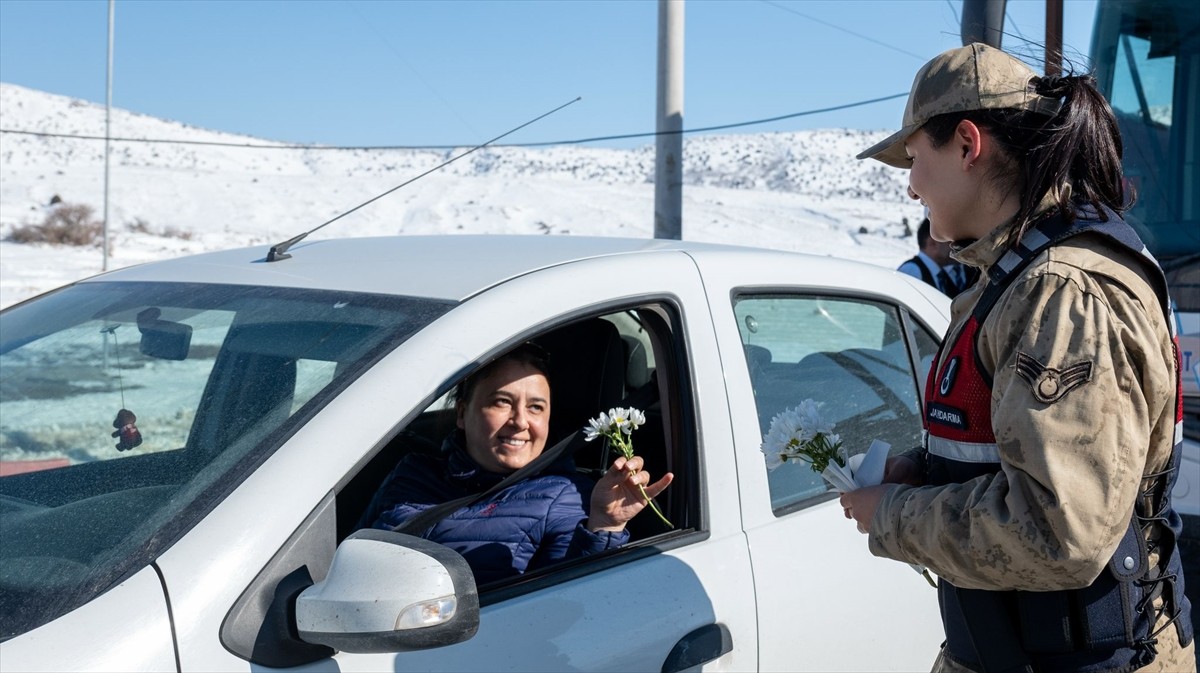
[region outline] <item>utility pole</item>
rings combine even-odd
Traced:
[[[109,241],[109,175],[110,153],[111,122],[112,86],[114,18],[115,12],[115,0],[108,0],[108,24],[106,84],[105,146],[104,183],[104,199],[102,229],[102,246],[103,250],[102,263],[102,271],[108,271]]]
[[[1006,0],[963,0],[962,11],[962,22],[960,34],[964,46],[975,42],[979,42],[998,49],[1001,48],[1001,40],[1003,32]]]
[[[657,87],[657,119],[655,189],[654,238],[678,240],[682,238],[682,162],[684,30],[684,0],[659,0],[658,10]]]
[[[1060,76],[1062,71],[1063,9],[1063,0],[1045,0],[1046,4],[1045,34],[1045,76]]]

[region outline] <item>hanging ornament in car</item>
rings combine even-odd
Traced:
[[[118,439],[118,443],[114,446],[120,451],[130,450],[140,445],[143,439],[136,425],[136,415],[128,409],[120,409],[113,423],[115,430],[111,436]]]
[[[118,412],[112,424],[115,429],[111,436],[118,439],[118,443],[114,446],[121,452],[135,448],[141,444],[143,439],[139,430],[136,425],[137,417],[133,412],[125,408],[124,390],[122,369],[120,361],[120,345],[117,340],[116,331],[120,325],[114,324],[103,328],[99,331],[106,335],[105,349],[107,353],[107,336],[112,336],[114,343],[114,352],[117,363],[117,373],[122,407]]]

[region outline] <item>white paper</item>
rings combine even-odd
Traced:
[[[856,454],[847,458],[847,466],[840,466],[833,462],[820,474],[840,493],[846,492],[882,483],[890,444],[879,440],[873,440],[867,451],[862,454]]]
[[[865,454],[859,454],[860,463],[854,470],[855,482],[861,487],[881,484],[884,476],[890,444],[879,440],[873,440]]]
[[[882,483],[890,444],[876,439],[871,444],[865,453],[851,456],[847,459],[847,465],[843,467],[832,462],[821,474],[838,492],[842,493]],[[924,566],[909,563],[910,567],[916,572],[923,575],[930,584],[935,585]],[[858,531],[865,533],[861,526]]]

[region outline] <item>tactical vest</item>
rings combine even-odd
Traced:
[[[1177,376],[1175,444],[1168,465],[1162,472],[1145,475],[1130,524],[1105,570],[1090,586],[1081,589],[1046,592],[973,590],[958,588],[943,579],[939,581],[939,600],[947,639],[945,647],[951,657],[972,668],[986,673],[1013,672],[1131,670],[1153,662],[1158,633],[1152,627],[1163,613],[1169,616],[1184,647],[1193,639],[1189,600],[1185,596],[1181,560],[1176,544],[1183,522],[1169,502],[1181,459],[1183,406],[1181,379]],[[925,396],[926,484],[959,483],[1000,470],[999,451],[991,424],[992,380],[979,361],[976,347],[977,331],[1001,295],[1039,253],[1073,236],[1085,233],[1102,236],[1109,244],[1137,252],[1155,286],[1173,340],[1178,373],[1180,368],[1178,342],[1164,275],[1135,232],[1118,216],[1105,208],[1103,221],[1092,208],[1081,208],[1072,223],[1053,215],[1027,231],[1018,247],[1006,253],[989,271],[988,285],[956,338],[944,343],[930,371]],[[1035,374],[1034,397],[1043,402],[1053,402],[1071,387],[1072,380],[1091,372],[1042,368],[1018,355],[1017,368],[1028,367]],[[1164,529],[1157,545],[1159,564],[1151,568],[1145,531],[1157,522]],[[1162,595],[1162,611],[1154,610],[1151,603]]]

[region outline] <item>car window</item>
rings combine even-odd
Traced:
[[[832,421],[849,454],[864,452],[875,438],[890,443],[894,454],[919,445],[921,427],[917,381],[898,310],[888,304],[860,299],[826,296],[744,296],[735,297],[734,307],[753,388],[761,433],[766,434],[775,415],[810,398],[816,402],[824,419]],[[792,462],[767,471],[772,505],[777,512],[825,492],[827,487],[809,465]]]
[[[688,428],[693,418],[676,383],[684,378],[675,312],[662,305],[643,305],[556,325],[526,338],[546,348],[550,367],[551,399],[550,433],[547,448],[583,429],[589,419],[615,406],[637,406],[646,414],[646,423],[634,433],[634,447],[655,479],[668,470],[677,473],[675,483],[656,500],[675,528],[669,529],[646,510],[628,524],[634,544],[667,533],[685,530],[699,526],[696,490],[687,488],[686,470],[694,470],[698,460],[683,458],[683,451],[696,452],[696,443],[682,438],[695,434]],[[444,440],[457,429],[453,400],[430,392],[436,399],[398,431],[396,435],[338,495],[339,539],[360,527],[368,527],[377,521],[380,503],[370,501],[390,472],[415,452],[441,460]],[[616,456],[603,442],[584,442],[581,433],[571,442],[570,468],[588,489]],[[486,594],[510,586],[513,581],[501,581],[480,587]],[[499,346],[473,370],[521,342]],[[538,571],[539,575],[553,574],[553,567]],[[446,383],[447,388],[458,384],[457,380]]]
[[[447,309],[443,302],[347,293],[219,285],[143,283],[82,283],[4,310],[0,349],[0,526],[5,533],[0,549],[0,640],[17,635],[72,609],[144,566],[211,508],[325,401],[378,357]]]
[[[928,374],[939,349],[939,342],[930,332],[927,328],[917,322],[911,315],[906,313],[906,324],[910,341],[913,345],[917,361],[917,379],[920,393],[919,399],[924,400],[925,387],[927,383]]]

